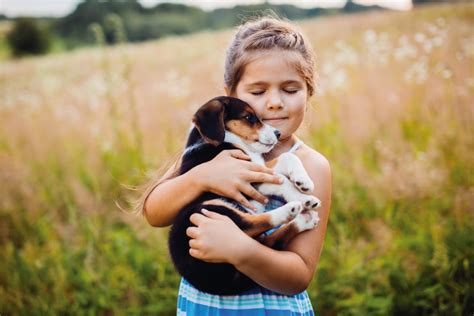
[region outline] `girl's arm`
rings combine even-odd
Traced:
[[[144,214],[150,225],[160,227],[171,225],[178,212],[184,207],[205,192],[212,192],[233,199],[250,208],[254,208],[244,196],[243,193],[264,204],[266,198],[253,188],[249,183],[256,182],[264,182],[279,183],[279,178],[273,174],[272,170],[249,161],[249,157],[240,150],[225,150],[210,161],[196,166],[184,174],[161,182],[153,189],[146,199],[144,205]],[[171,177],[178,168],[177,164],[164,175],[163,179]]]
[[[289,294],[296,294],[306,289],[312,279],[322,248],[328,220],[331,196],[331,174],[329,164],[323,156],[312,151],[304,154],[298,155],[315,184],[315,189],[313,194],[321,200],[322,206],[318,209],[320,218],[318,227],[301,233],[292,240],[284,251],[276,251],[261,244],[244,233],[227,217],[211,212],[205,212],[206,216],[195,214],[190,218],[199,228],[199,230],[191,230],[193,237],[190,254],[203,260],[213,262],[227,262],[233,264],[240,271],[262,286],[280,293]]]

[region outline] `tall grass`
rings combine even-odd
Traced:
[[[166,247],[167,229],[151,228],[145,220],[120,211],[114,202],[125,205],[129,187],[141,183],[152,172],[170,161],[183,146],[191,115],[200,104],[223,92],[222,74],[225,49],[232,32],[207,32],[137,45],[123,44],[113,48],[84,49],[70,53],[1,63],[0,72],[0,297],[0,314],[174,314],[179,280],[170,262]],[[474,5],[463,4],[425,7],[406,13],[369,13],[347,17],[327,17],[301,23],[318,55],[319,93],[314,100],[299,136],[329,159],[333,172],[333,202],[325,244],[315,276],[308,290],[316,312],[322,315],[470,315],[474,310],[474,164],[474,110],[472,102],[474,87]]]

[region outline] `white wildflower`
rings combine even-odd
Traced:
[[[452,77],[452,72],[448,69],[444,69],[441,73],[443,78],[448,79]]]
[[[426,57],[422,57],[418,62],[416,62],[410,66],[407,70],[404,75],[404,79],[408,82],[413,82],[417,84],[420,84],[425,82],[428,76],[428,72],[427,61]]]
[[[403,36],[399,38],[398,43],[399,46],[394,50],[394,56],[397,61],[399,61],[403,60],[407,58],[415,58],[417,55],[417,48],[413,45],[411,45],[407,36],[403,34]]]
[[[422,32],[417,32],[414,36],[416,42],[421,43],[423,43],[426,39],[426,38],[425,34],[421,33]]]
[[[364,33],[364,39],[366,43],[370,45],[371,44],[375,43],[377,39],[377,36],[374,30],[370,29]]]
[[[429,41],[427,41],[423,44],[423,48],[425,52],[429,54],[429,52],[430,54],[433,48],[433,45],[431,41],[427,40]]]

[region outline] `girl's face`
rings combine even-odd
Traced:
[[[262,54],[248,64],[235,90],[234,96],[248,103],[256,112],[263,122],[277,128],[281,133],[280,141],[290,137],[298,128],[303,120],[308,96],[306,83],[291,63],[293,59],[281,51],[270,51]]]

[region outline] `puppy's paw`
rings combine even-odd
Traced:
[[[307,193],[312,192],[314,189],[314,184],[307,174],[302,172],[298,172],[294,171],[289,176],[290,181],[297,187],[300,192]]]
[[[305,209],[308,210],[312,210],[316,209],[321,206],[321,201],[317,198],[311,195],[303,195],[301,199],[301,203],[302,202]]]
[[[271,212],[272,223],[275,227],[282,224],[287,223],[297,217],[298,214],[303,210],[303,206],[301,202],[297,201],[293,201],[286,204],[272,211]]]
[[[289,213],[291,218],[290,220],[294,219],[303,209],[303,205],[302,203],[297,201],[292,201],[294,202],[290,202],[285,205],[289,210]]]
[[[303,211],[290,223],[294,224],[297,228],[299,232],[300,232],[311,229],[318,226],[319,220],[319,216],[318,212],[314,211]]]

